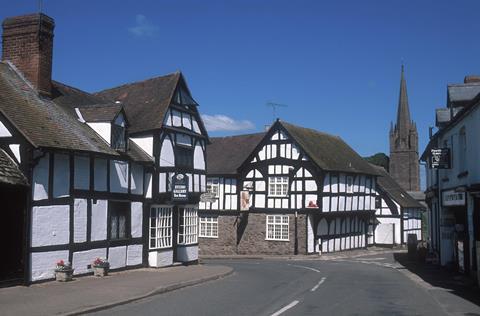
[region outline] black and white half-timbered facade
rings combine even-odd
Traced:
[[[422,230],[422,215],[425,211],[425,207],[408,194],[386,171],[383,167],[372,165],[380,175],[377,179],[377,194],[375,218],[371,224],[370,229],[372,233],[369,240],[369,244],[382,245],[389,246],[407,244],[409,234],[414,234],[419,242],[423,239]]]
[[[205,155],[208,138],[196,105],[180,72],[91,94],[51,80],[54,20],[43,14],[34,14],[6,19],[3,24],[2,60],[0,64],[0,195],[8,200],[5,221],[1,222],[0,232],[11,235],[2,239],[2,248],[7,259],[3,262],[0,282],[15,278],[28,283],[53,278],[55,263],[59,260],[71,262],[76,274],[90,273],[93,260],[98,257],[108,258],[112,270],[150,265],[155,267],[171,265],[174,261],[187,262],[196,261],[198,256],[198,241],[197,212],[199,196],[206,186]],[[175,187],[181,192],[175,199],[172,191]]]
[[[208,167],[207,190],[214,195],[214,200],[200,203],[200,252],[205,255],[234,253],[243,254],[303,254],[332,252],[367,247],[367,227],[375,211],[376,181],[377,172],[340,138],[277,120],[267,133],[263,133],[211,139],[212,144],[208,148]]]

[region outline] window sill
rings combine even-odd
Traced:
[[[199,238],[203,238],[214,239],[218,239],[218,236],[200,236],[199,234]]]
[[[269,195],[266,197],[271,198],[288,198],[288,195]]]
[[[172,248],[171,244],[170,246],[159,247],[153,248],[149,248],[149,251],[161,250],[170,249]]]
[[[288,242],[291,240],[287,239],[275,239],[267,238],[264,240],[269,241],[277,241],[284,242]]]

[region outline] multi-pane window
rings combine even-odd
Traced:
[[[172,207],[152,207],[150,214],[150,249],[157,248],[167,248],[172,246]]]
[[[110,211],[110,239],[123,239],[128,237],[128,230],[127,219],[130,213],[130,202],[123,202],[109,201]]]
[[[111,129],[112,134],[111,138],[112,148],[119,150],[126,150],[126,130],[124,126],[118,125],[112,122]]]
[[[278,240],[289,241],[289,219],[288,215],[267,215],[266,226],[266,240]]]
[[[215,198],[219,196],[219,179],[217,178],[210,178],[208,179],[207,180],[207,192],[215,194]]]
[[[218,236],[218,217],[199,217],[200,230],[199,237],[217,238]]]
[[[176,152],[175,157],[176,167],[181,168],[185,168],[189,169],[193,168],[193,150],[190,148],[183,147],[179,146],[176,146]]]
[[[274,177],[269,177],[269,196],[286,196],[288,192],[288,177],[284,176],[272,176]]]
[[[192,244],[196,244],[198,239],[198,234],[197,230],[198,226],[198,222],[197,209],[195,208],[179,208],[179,217],[178,228],[179,226],[178,235],[178,243],[185,245]]]

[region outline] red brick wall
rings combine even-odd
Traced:
[[[3,24],[2,47],[2,60],[7,60],[13,63],[33,85],[41,94],[50,95],[51,91],[52,58],[53,50],[53,38],[54,20],[47,16],[42,14],[32,14],[23,16],[8,18],[4,20]]]

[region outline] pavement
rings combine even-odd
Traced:
[[[70,282],[48,282],[27,286],[19,286],[4,288],[0,288],[0,315],[77,315],[92,312],[135,301],[154,295],[163,293],[228,276],[233,272],[232,268],[220,265],[205,265],[180,266],[157,269],[147,268],[115,272],[104,278],[91,276],[79,277]]]

